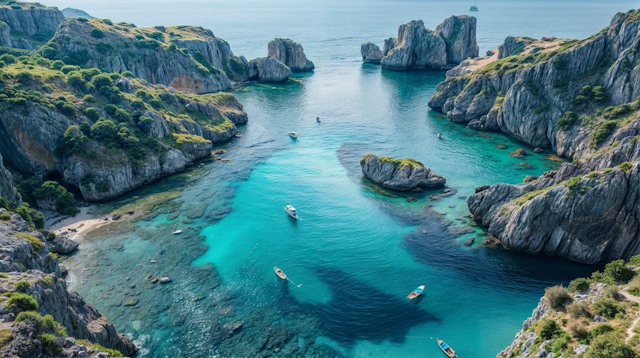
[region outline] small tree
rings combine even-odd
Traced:
[[[551,308],[555,309],[564,305],[572,300],[570,293],[568,289],[562,286],[554,286],[546,289],[545,292],[545,297],[548,301]]]
[[[91,36],[95,38],[103,38],[104,36],[104,32],[101,30],[97,28],[94,28],[91,32]]]
[[[628,281],[635,276],[635,272],[627,268],[623,260],[617,260],[611,262],[605,266],[604,273],[610,276],[617,282]]]

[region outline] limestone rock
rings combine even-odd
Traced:
[[[384,55],[378,46],[370,42],[368,42],[361,45],[361,53],[363,60],[363,62],[368,63],[380,63],[380,62]]]
[[[79,244],[75,241],[59,236],[54,240],[49,242],[50,246],[51,244],[50,251],[52,252],[65,255],[69,254],[73,252],[78,248]]]
[[[360,162],[363,174],[373,181],[387,188],[400,191],[419,190],[426,188],[442,186],[447,182],[444,178],[434,173],[428,168],[421,163],[411,159],[403,160],[394,160],[391,158],[382,158],[368,153]]]
[[[477,57],[479,53],[479,48],[476,42],[476,18],[464,15],[460,16],[452,16],[447,19],[441,24],[436,27],[435,34],[441,36],[445,41],[446,45],[447,59],[448,63],[454,64],[458,64],[467,59]]]
[[[3,161],[2,155],[0,155],[0,198],[19,204],[22,202],[21,197],[16,188],[13,182],[12,176],[10,172],[3,166],[2,159]]]
[[[266,82],[279,82],[286,81],[292,73],[291,69],[283,63],[272,56],[267,57],[257,58],[249,61],[248,66],[249,70],[248,71],[250,78],[254,78]]]
[[[124,77],[121,77],[116,83],[116,84],[123,92],[128,93],[133,93],[133,86],[128,78]]]
[[[161,139],[171,134],[169,127],[166,120],[158,113],[152,110],[148,110],[143,113],[143,116],[153,119],[153,123],[145,131],[145,133],[150,136],[156,138]]]
[[[499,51],[498,60],[503,58],[508,57],[514,54],[518,51],[523,50],[525,46],[531,43],[536,40],[530,38],[509,36],[505,40],[499,47],[498,50]]]
[[[268,53],[267,57],[273,57],[288,67],[294,72],[306,72],[314,69],[314,63],[307,59],[302,46],[298,43],[290,39],[277,38],[268,43]]]

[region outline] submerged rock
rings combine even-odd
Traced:
[[[436,187],[445,185],[446,181],[443,177],[434,173],[428,168],[421,163],[412,159],[400,160],[396,160],[386,157],[378,157],[369,153],[360,162],[363,174],[373,181],[386,188],[401,191],[420,190],[424,188]]]

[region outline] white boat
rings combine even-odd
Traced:
[[[284,208],[287,213],[292,217],[295,219],[298,219],[298,216],[297,211],[294,207],[290,205],[286,205]]]
[[[479,10],[476,4],[477,0],[475,0],[473,5],[471,6],[470,11],[479,11]]]
[[[181,234],[182,232],[182,230],[173,230],[172,233],[173,235],[177,234]]]
[[[292,131],[288,133],[289,136],[295,139],[298,138],[298,134],[295,132]]]

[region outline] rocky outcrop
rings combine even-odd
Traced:
[[[458,64],[467,59],[477,57],[479,53],[479,48],[476,42],[476,18],[463,15],[461,16],[452,16],[448,18],[441,24],[436,27],[435,34],[440,36],[444,39],[446,44],[447,62],[450,64]]]
[[[75,18],[82,17],[88,19],[94,19],[96,18],[90,15],[86,12],[82,10],[78,9],[70,8],[66,8],[59,11],[67,18]]]
[[[0,6],[0,46],[12,47],[21,49],[32,50],[36,48],[38,44],[51,38],[55,30],[65,17],[62,14],[57,8],[47,7],[38,3],[33,4],[29,3],[24,3],[18,8],[14,8],[15,4]],[[11,36],[12,34],[21,36]]]
[[[78,242],[71,240],[61,236],[57,236],[53,241],[48,241],[49,247],[49,251],[58,254],[67,255],[72,253],[78,248],[79,244]]]
[[[470,211],[507,249],[537,254],[556,255],[587,263],[604,263],[640,253],[637,243],[640,228],[635,217],[637,210],[637,171],[640,148],[636,143],[640,132],[640,100],[634,101],[640,92],[637,62],[640,58],[635,48],[640,41],[638,11],[615,15],[609,28],[584,41],[568,41],[551,38],[540,41],[524,38],[525,42],[517,42],[518,38],[508,39],[502,47],[504,54],[512,56],[458,77],[449,78],[438,86],[429,103],[431,107],[446,113],[449,120],[483,130],[500,130],[534,147],[549,147],[560,155],[574,159],[573,163],[564,163],[558,172],[551,172],[520,185],[497,184],[480,191],[468,199]]]
[[[386,157],[378,157],[369,153],[360,162],[363,174],[374,182],[386,188],[401,191],[419,191],[425,188],[442,186],[447,182],[444,178],[436,174],[419,162],[411,159],[401,160],[396,160]]]
[[[65,328],[69,335],[78,339],[85,339],[109,348],[118,350],[128,357],[136,352],[135,346],[125,337],[117,334],[114,326],[93,307],[85,303],[79,294],[68,291],[65,282],[61,277],[61,271],[56,260],[49,253],[50,246],[41,233],[30,228],[20,215],[13,213],[9,221],[0,221],[0,270],[7,276],[0,279],[0,292],[15,292],[16,288],[13,283],[19,281],[28,282],[21,290],[35,299],[38,311],[42,316],[50,315]],[[16,343],[1,348],[0,353],[11,352],[15,354],[22,352],[20,356],[31,357],[32,351],[42,350],[32,333],[38,333],[38,327],[28,327],[23,324],[14,324],[12,331]],[[0,310],[6,320],[13,321],[17,312],[9,313],[6,300],[0,303]],[[64,344],[66,349],[70,349],[75,343],[71,341]],[[26,337],[31,340],[23,342],[21,337]],[[6,213],[5,209],[0,209],[0,214]],[[25,353],[20,349],[26,349]]]
[[[368,63],[379,63],[384,56],[382,52],[378,46],[370,42],[368,42],[361,45],[361,53],[363,60],[363,62]]]
[[[205,93],[221,91],[231,88],[230,78],[234,80],[246,80],[247,76],[244,64],[240,58],[233,55],[227,42],[214,36],[211,31],[202,28],[185,26],[131,30],[128,26],[112,25],[100,20],[80,21],[76,19],[68,18],[59,27],[54,38],[48,45],[58,52],[58,58],[65,59],[83,67],[93,67],[106,69],[110,72],[119,72],[130,71],[136,76],[154,84],[161,84],[172,87],[180,91],[195,93]],[[91,35],[96,27],[103,33],[99,39]],[[154,34],[155,39],[145,38],[141,33]],[[170,47],[169,38],[174,42],[177,47]],[[135,37],[137,34],[142,40]]]
[[[286,81],[292,73],[291,69],[283,63],[272,57],[263,57],[250,60],[247,66],[250,79],[257,79],[264,82],[279,82]]]
[[[548,312],[550,308],[546,302],[544,296],[533,311],[532,316],[525,320],[523,324],[522,330],[517,333],[512,344],[497,355],[496,358],[514,357],[517,352],[521,352],[523,357],[529,356],[529,349],[533,344],[537,336],[535,332],[528,332],[529,327],[533,326],[538,321]],[[544,357],[546,357],[545,353]]]
[[[525,37],[520,37],[508,36],[505,40],[498,48],[498,59],[506,58],[519,52],[520,51],[524,51],[525,47],[529,44],[537,40],[531,38]]]
[[[290,39],[281,38],[277,38],[268,43],[268,57],[273,57],[288,67],[294,72],[307,72],[314,69],[314,64],[306,58],[303,47],[298,43]]]
[[[378,56],[382,55],[380,62],[383,68],[402,69],[414,68],[423,69],[429,68],[436,69],[450,69],[470,57],[477,57],[479,49],[476,43],[476,18],[467,16],[452,16],[439,25],[435,31],[429,30],[424,27],[424,23],[420,20],[411,22],[400,26],[397,37],[385,40],[383,51],[379,55],[376,51],[377,47],[370,43],[363,44],[361,50],[364,62],[376,62]],[[367,61],[368,55],[372,59]]]
[[[0,198],[10,201],[16,204],[20,204],[22,202],[21,197],[16,188],[13,182],[12,176],[10,172],[3,166],[2,159],[2,155],[0,155]]]

